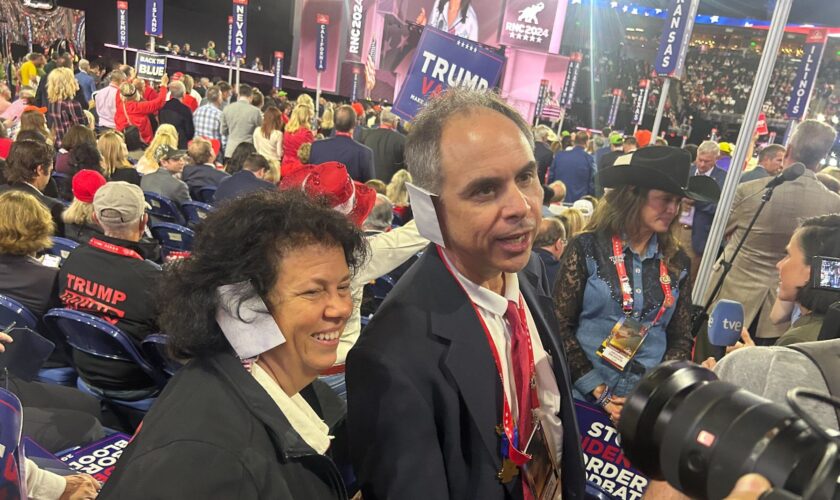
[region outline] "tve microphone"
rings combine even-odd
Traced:
[[[718,301],[709,317],[708,324],[708,337],[711,344],[715,346],[730,346],[735,344],[740,338],[743,326],[744,318],[744,310],[742,304],[731,300],[722,299]]]
[[[773,178],[766,186],[766,188],[772,189],[785,182],[792,181],[804,174],[805,170],[805,166],[801,162],[797,162],[788,167],[779,175]]]

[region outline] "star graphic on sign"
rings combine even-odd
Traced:
[[[530,40],[531,42],[535,42],[537,39],[537,37],[533,35],[531,35]]]
[[[626,13],[627,12],[629,8],[628,5],[624,5],[622,8],[622,11]]]
[[[542,43],[542,37],[537,37],[537,38],[536,42],[538,43]]]
[[[513,38],[521,40],[521,34],[517,33],[514,33],[513,36]]]
[[[713,23],[718,23],[719,21],[719,16],[718,16],[715,15],[710,17],[710,22]]]

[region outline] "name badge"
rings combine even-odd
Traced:
[[[642,342],[647,333],[648,328],[632,318],[624,317],[619,320],[611,330],[609,337],[602,344],[596,354],[620,371],[623,371],[627,365],[633,358],[641,346]]]

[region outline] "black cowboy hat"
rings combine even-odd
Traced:
[[[690,176],[691,162],[689,153],[678,148],[666,146],[650,146],[617,157],[613,164],[597,174],[601,187],[614,188],[630,185],[660,190],[703,202],[717,202],[721,194],[719,185],[711,178],[704,176]]]

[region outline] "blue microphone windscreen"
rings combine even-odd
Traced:
[[[742,304],[734,301],[724,299],[717,302],[709,318],[708,327],[708,336],[711,344],[717,346],[728,346],[733,345],[739,340],[744,322],[744,312]]]

